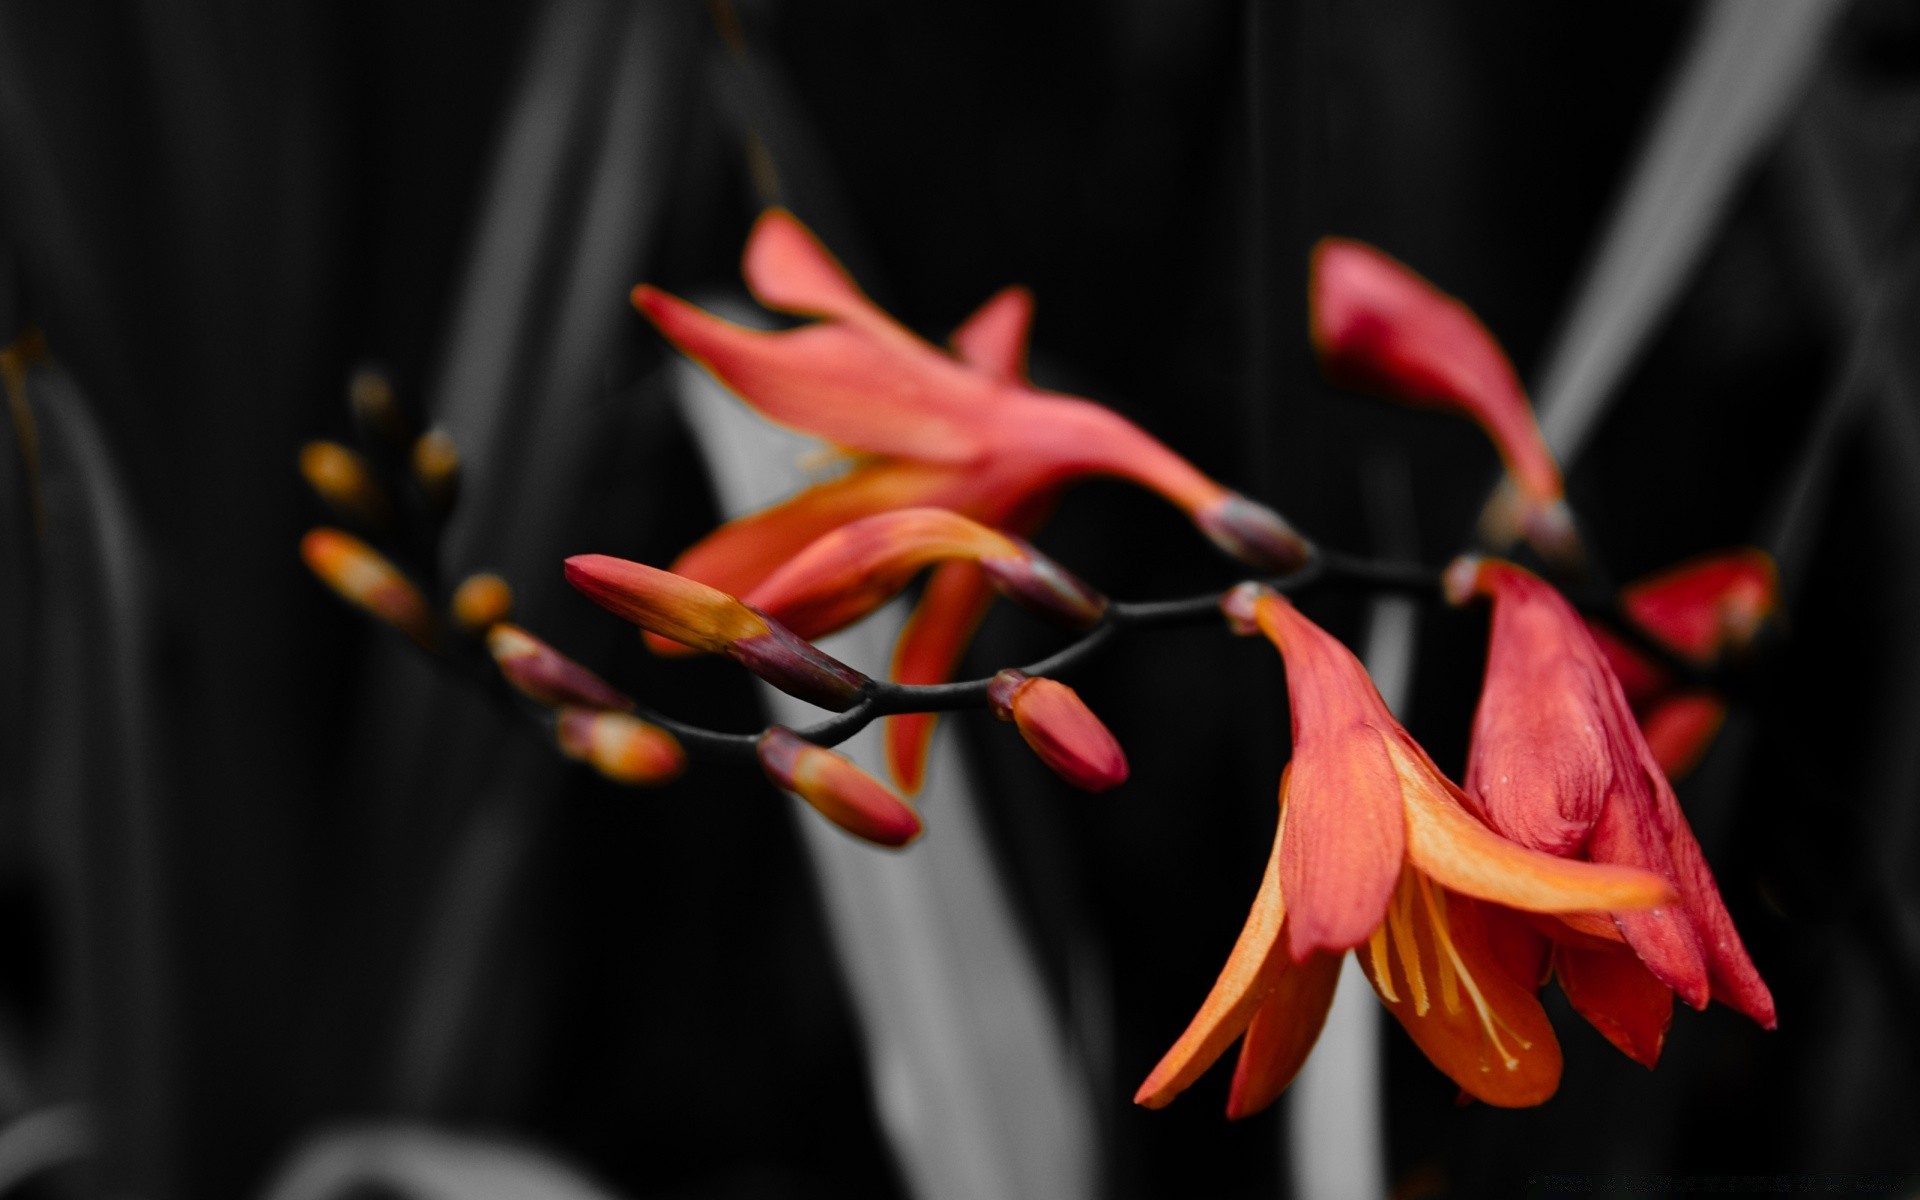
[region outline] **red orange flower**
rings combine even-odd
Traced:
[[[1465,791],[1492,827],[1522,845],[1562,856],[1641,868],[1674,883],[1679,903],[1643,911],[1613,911],[1607,921],[1580,918],[1537,925],[1554,939],[1552,966],[1575,1007],[1627,1054],[1650,1066],[1657,1059],[1670,1017],[1671,991],[1698,1009],[1715,997],[1771,1028],[1776,1023],[1773,1002],[1742,944],[1670,785],[1633,718],[1626,697],[1603,653],[1572,606],[1543,580],[1510,563],[1468,558],[1448,571],[1448,595],[1458,604],[1475,594],[1492,600],[1493,620],[1485,683],[1474,724]]]
[[[1647,908],[1672,901],[1673,887],[1645,870],[1572,862],[1523,847],[1494,833],[1472,815],[1464,797],[1389,713],[1357,658],[1271,590],[1248,586],[1229,595],[1226,612],[1241,630],[1259,629],[1279,648],[1286,663],[1294,753],[1280,787],[1281,816],[1272,854],[1251,914],[1219,979],[1192,1023],[1139,1089],[1136,1102],[1159,1108],[1194,1081],[1243,1031],[1246,1037],[1229,1102],[1229,1116],[1245,1116],[1272,1101],[1292,1078],[1317,1036],[1334,991],[1339,955],[1353,948],[1380,997],[1432,1061],[1470,1094],[1506,1107],[1541,1103],[1557,1088],[1561,1065],[1558,1044],[1532,991],[1511,978],[1489,936],[1488,903],[1539,914]]]
[[[1651,638],[1681,658],[1703,667],[1714,665],[1747,649],[1779,605],[1777,571],[1770,557],[1758,549],[1735,549],[1706,555],[1628,585],[1619,593],[1621,612]],[[1724,722],[1726,701],[1711,689],[1683,686],[1671,673],[1600,624],[1589,621],[1589,628],[1621,683],[1654,756],[1670,779],[1679,778],[1695,766]]]
[[[1313,249],[1310,285],[1310,332],[1325,371],[1336,384],[1462,414],[1482,427],[1496,447],[1521,500],[1510,530],[1490,530],[1500,542],[1522,533],[1547,553],[1567,552],[1575,543],[1560,470],[1537,425],[1527,395],[1504,351],[1471,310],[1401,263],[1364,242],[1328,236]]]
[[[1286,572],[1304,564],[1310,549],[1275,513],[1214,483],[1176,454],[1109,409],[1075,397],[1040,391],[1024,378],[1024,358],[1033,301],[1023,289],[1001,291],[954,333],[951,356],[920,339],[874,305],[793,215],[775,208],[758,220],[746,247],[742,273],[759,300],[772,309],[821,319],[793,330],[766,332],[737,326],[646,285],[634,289],[633,301],[673,343],[770,419],[836,443],[854,457],[850,471],[772,508],[726,524],[682,555],[672,568],[678,573],[744,597],[819,536],[862,517],[902,508],[940,507],[1017,536],[1029,535],[1052,508],[1062,487],[1087,475],[1114,475],[1140,483],[1180,506],[1208,536],[1232,554],[1264,568]],[[938,567],[896,649],[893,676],[904,683],[935,683],[948,678],[992,596],[979,566],[957,561]],[[889,720],[889,763],[903,786],[918,787],[933,716],[914,713]]]

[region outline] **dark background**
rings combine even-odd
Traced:
[[[448,425],[468,455],[467,491],[441,565],[507,573],[526,623],[670,712],[736,729],[758,722],[734,672],[656,663],[561,584],[559,559],[590,550],[666,562],[714,523],[714,504],[661,373],[670,352],[624,300],[641,279],[686,293],[738,293],[737,252],[764,199],[789,203],[903,322],[937,339],[1005,282],[1036,289],[1035,375],[1123,410],[1220,480],[1265,498],[1330,545],[1374,548],[1366,481],[1382,461],[1406,478],[1421,557],[1437,564],[1461,547],[1497,460],[1465,422],[1331,393],[1314,372],[1304,331],[1305,253],[1322,232],[1369,238],[1471,304],[1532,379],[1701,17],[1690,4],[1172,3],[555,3],[0,3],[0,341],[37,325],[58,365],[34,372],[0,463],[0,1135],[51,1112],[70,1130],[28,1185],[48,1195],[255,1195],[312,1134],[341,1122],[401,1119],[547,1150],[626,1196],[897,1196],[904,1185],[874,1116],[860,1040],[786,804],[742,767],[703,767],[659,793],[626,793],[570,767],[313,583],[294,548],[321,513],[293,469],[302,442],[349,434],[342,390],[352,369],[378,362],[419,417]],[[1735,720],[1682,796],[1782,1018],[1770,1035],[1724,1009],[1678,1013],[1664,1062],[1649,1076],[1577,1022],[1560,1021],[1568,1071],[1559,1097],[1528,1113],[1455,1107],[1452,1086],[1388,1031],[1389,1174],[1401,1196],[1516,1194],[1536,1175],[1851,1174],[1914,1186],[1920,984],[1920,409],[1915,181],[1920,178],[1920,15],[1895,0],[1856,0],[1842,13],[1569,480],[1599,559],[1621,580],[1719,546],[1763,541],[1781,551],[1790,631],[1742,685]],[[1075,681],[1130,750],[1133,782],[1099,801],[1068,794],[988,721],[963,720],[1011,887],[1058,1006],[1094,1077],[1102,1195],[1271,1196],[1286,1189],[1277,1120],[1223,1121],[1224,1071],[1160,1114],[1128,1100],[1223,961],[1267,851],[1286,716],[1273,659],[1208,629],[1131,642]],[[1224,585],[1233,574],[1157,500],[1094,483],[1073,494],[1040,543],[1111,594],[1143,599]],[[1460,767],[1483,636],[1475,619],[1428,616],[1411,725],[1444,767]],[[996,616],[972,652],[973,674],[1036,657],[1047,635]],[[1069,962],[1100,962],[1103,1022],[1083,1023]],[[1351,637],[1359,611],[1332,601],[1311,611]],[[1819,501],[1775,520],[1798,485]]]

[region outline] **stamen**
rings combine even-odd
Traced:
[[[1372,967],[1372,973],[1378,989],[1386,1001],[1397,1004],[1400,998],[1393,989],[1387,951],[1387,930],[1385,924],[1375,929],[1368,939],[1368,950]]]
[[[1449,1014],[1458,1014],[1461,1010],[1458,979],[1451,960],[1445,955],[1436,955],[1437,959],[1443,1002]],[[1428,894],[1438,915],[1438,924],[1444,925],[1446,918],[1446,905],[1444,889],[1434,890],[1429,887]]]
[[[1418,944],[1412,929],[1412,910],[1413,894],[1408,872],[1403,868],[1402,878],[1388,907],[1386,925],[1392,936],[1393,947],[1403,966],[1414,1001],[1416,1016],[1425,1016],[1431,1007],[1420,959]]]
[[[1442,912],[1429,882],[1424,874],[1416,874],[1432,925],[1436,948],[1450,960],[1474,1006],[1488,1040],[1508,1070],[1518,1070],[1519,1062],[1502,1044],[1499,1034],[1502,1029],[1517,1041],[1523,1049],[1530,1049],[1532,1044],[1517,1034],[1492,1010],[1468,971],[1452,941]]]

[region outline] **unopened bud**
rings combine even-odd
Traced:
[[[776,688],[830,710],[843,711],[856,703],[869,684],[867,678],[728,594],[678,575],[642,564],[602,555],[579,555],[565,561],[567,580],[598,604],[650,632],[702,651],[728,656]]]
[[[404,444],[408,435],[408,422],[398,403],[392,384],[383,372],[370,368],[365,368],[353,373],[348,386],[349,404],[355,418],[363,428],[397,445]]]
[[[914,840],[922,830],[921,819],[904,800],[842,756],[799,737],[791,731],[775,725],[758,740],[758,756],[765,773],[776,786],[798,795],[824,816],[854,835],[883,846],[900,847]]]
[[[565,755],[588,763],[609,779],[628,785],[653,786],[668,783],[685,771],[685,753],[677,739],[668,731],[623,712],[612,712],[570,707],[559,709],[556,720],[557,742]]]
[[[1313,546],[1273,510],[1240,494],[1227,493],[1213,503],[1194,512],[1193,519],[1200,529],[1219,547],[1236,558],[1261,569],[1288,575],[1305,567],[1311,559]]]
[[[514,597],[510,586],[499,574],[479,573],[468,577],[459,584],[453,595],[450,607],[455,620],[462,629],[473,634],[483,633],[491,626],[508,618],[511,614]]]
[[[1105,791],[1125,781],[1129,773],[1128,763],[1118,741],[1071,687],[1045,677],[1031,677],[1017,669],[1003,670],[988,683],[989,705],[1000,719],[1013,721],[1026,742],[1049,768],[1070,784],[1091,792]]]
[[[301,554],[308,567],[342,597],[404,633],[424,647],[430,648],[434,639],[433,621],[421,593],[393,564],[362,541],[340,530],[322,527],[312,530],[302,539]]]
[[[411,467],[416,480],[430,503],[440,512],[449,511],[457,498],[461,468],[461,459],[457,446],[450,435],[440,430],[430,430],[415,441],[411,452]]]
[[[1106,611],[1107,599],[1051,559],[1020,539],[1011,539],[1021,552],[1016,556],[980,558],[979,563],[1000,591],[1022,607],[1072,628],[1085,629],[1098,623]]]
[[[315,493],[342,515],[369,525],[380,526],[386,524],[391,512],[387,496],[375,481],[363,458],[351,449],[331,441],[312,441],[302,448],[299,461],[301,473]]]
[[[518,627],[504,622],[493,625],[486,636],[487,646],[505,678],[534,701],[551,706],[573,705],[596,709],[627,710],[634,706],[630,699],[584,667]]]

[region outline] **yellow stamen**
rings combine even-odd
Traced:
[[[1401,962],[1413,997],[1416,1016],[1425,1016],[1431,1007],[1417,944],[1412,928],[1412,889],[1408,877],[1410,873],[1403,868],[1402,879],[1388,908],[1386,925],[1391,934],[1394,949]]]
[[[1372,967],[1372,972],[1376,985],[1384,999],[1391,1003],[1399,1003],[1399,996],[1393,991],[1387,948],[1387,928],[1384,924],[1375,929],[1368,939],[1368,950]]]
[[[1517,1070],[1520,1062],[1505,1048],[1500,1038],[1500,1030],[1504,1030],[1525,1049],[1531,1049],[1531,1043],[1517,1034],[1493,1011],[1469,973],[1452,942],[1442,908],[1436,899],[1432,887],[1424,874],[1415,873],[1431,923],[1436,947],[1450,962],[1472,1002],[1489,1042],[1508,1070]]]

